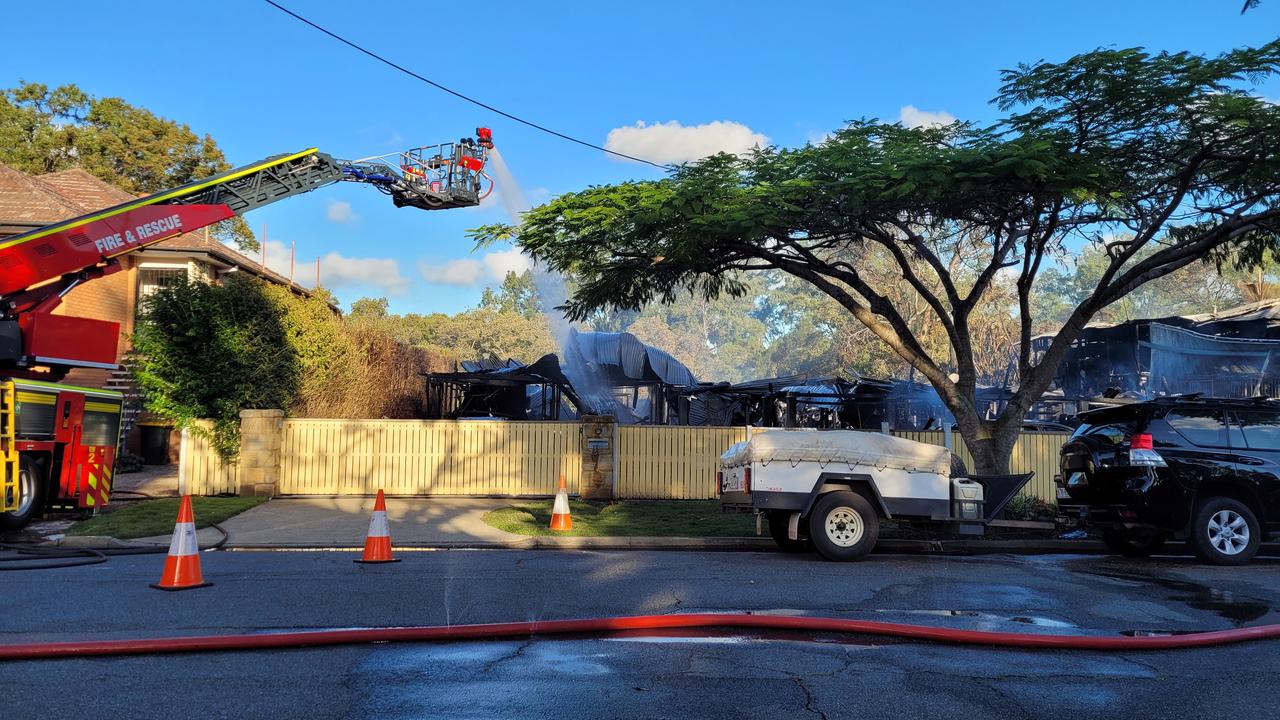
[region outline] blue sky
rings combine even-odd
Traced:
[[[285,6],[445,85],[568,134],[665,160],[756,142],[799,145],[859,116],[922,122],[948,117],[984,121],[995,117],[990,105],[1002,68],[1037,59],[1057,60],[1100,46],[1215,52],[1270,41],[1280,32],[1280,0],[1269,0],[1242,17],[1240,0],[1160,0],[1152,2],[807,2],[483,3],[281,1]],[[0,47],[0,86],[11,87],[20,80],[77,84],[95,96],[117,96],[212,135],[235,165],[312,146],[338,157],[355,158],[456,139],[483,125],[493,128],[496,143],[531,202],[594,184],[659,177],[659,171],[547,136],[442,93],[354,52],[257,0],[231,0],[221,3],[63,1],[58,3],[9,3],[5,9],[7,35]],[[246,218],[257,231],[266,225],[273,263],[287,265],[289,243],[296,243],[300,277],[310,284],[316,257],[324,256],[325,281],[345,303],[362,296],[387,296],[396,312],[454,312],[477,304],[482,288],[520,260],[500,247],[473,253],[466,229],[508,219],[501,201],[476,209],[429,212],[397,208],[373,189],[344,183],[256,211]]]

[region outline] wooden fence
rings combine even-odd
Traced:
[[[1061,432],[1024,432],[1019,437],[1014,447],[1010,463],[1010,471],[1014,473],[1035,472],[1034,476],[1023,492],[1040,498],[1050,503],[1056,503],[1053,479],[1059,472],[1059,451],[1071,434]],[[897,431],[895,435],[922,442],[939,445],[944,445],[944,433],[940,431]],[[961,436],[956,432],[953,436],[953,451],[963,459],[967,467],[972,468],[973,460]]]
[[[657,426],[618,426],[615,497],[630,499],[708,499],[718,497],[715,482],[719,456],[732,444],[747,439],[745,427],[679,427]]]
[[[570,492],[577,492],[580,479],[581,436],[578,423],[526,422],[382,420],[329,420],[303,419],[284,421],[279,491],[283,494],[370,494],[380,488],[393,495],[554,495],[560,474],[564,474]]]
[[[732,444],[746,439],[748,434],[745,427],[690,428],[686,427],[620,426],[618,432],[617,497],[636,499],[711,499],[717,497],[715,482],[719,454]],[[1036,474],[1023,492],[1055,503],[1053,478],[1058,472],[1058,453],[1069,434],[1048,432],[1028,432],[1021,435],[1015,446],[1011,460],[1011,472],[1018,473],[1032,471]],[[944,433],[940,431],[896,431],[896,436],[937,445],[944,445]],[[953,450],[972,468],[972,457],[959,434],[953,434]],[[752,428],[753,433],[770,432],[772,428]]]
[[[184,429],[181,434],[181,446],[179,458],[179,492],[183,494],[214,495],[225,493],[237,493],[239,489],[238,466],[234,462],[230,465],[223,463],[207,439],[192,429]],[[205,421],[197,421],[203,428],[212,430],[212,423]]]
[[[578,492],[582,476],[583,443],[579,423],[461,421],[289,419],[283,422],[279,448],[279,494],[368,495],[380,488],[393,495],[548,496],[554,494],[559,475],[564,475],[571,493]],[[626,499],[713,499],[718,495],[715,481],[719,455],[732,444],[748,438],[747,427],[687,427],[619,426],[616,430],[614,496]],[[185,490],[196,495],[238,491],[237,468],[223,465],[207,442],[191,432],[184,432],[180,474]],[[1059,451],[1067,433],[1024,432],[1015,446],[1010,468],[1015,472],[1033,471],[1037,474],[1025,491],[1053,503]],[[945,441],[941,431],[896,432],[898,436],[940,445]],[[959,434],[953,436],[954,451],[971,466],[971,458]],[[752,433],[772,431],[753,427]]]

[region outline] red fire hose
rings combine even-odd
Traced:
[[[1070,636],[978,631],[837,618],[716,613],[700,613],[445,626],[427,626],[313,631],[76,642],[40,643],[0,646],[0,660],[240,650],[279,649],[365,643],[491,639],[549,635],[583,635],[680,628],[738,628],[847,633],[960,644],[1015,648],[1136,651],[1183,649],[1280,638],[1280,624],[1181,635],[1132,637]]]

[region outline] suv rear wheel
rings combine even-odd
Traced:
[[[819,498],[809,517],[809,534],[819,554],[828,560],[843,561],[857,560],[869,553],[878,539],[879,521],[875,511],[863,496],[851,491],[838,491],[825,494]]]
[[[1167,537],[1160,533],[1140,535],[1122,530],[1110,530],[1103,533],[1103,542],[1111,552],[1126,557],[1147,557],[1159,551],[1165,544]]]
[[[1207,562],[1222,565],[1242,565],[1248,563],[1258,551],[1261,540],[1261,529],[1258,520],[1248,506],[1234,499],[1222,497],[1210,497],[1199,506],[1192,523],[1190,542],[1197,556]]]

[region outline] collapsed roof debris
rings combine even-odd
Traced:
[[[1129,321],[1112,325],[1089,325],[1064,356],[1055,384],[1066,398],[1145,398],[1159,395],[1195,393],[1226,397],[1277,396],[1280,384],[1280,300],[1267,300],[1213,313]],[[1044,348],[1051,337],[1040,341]]]

